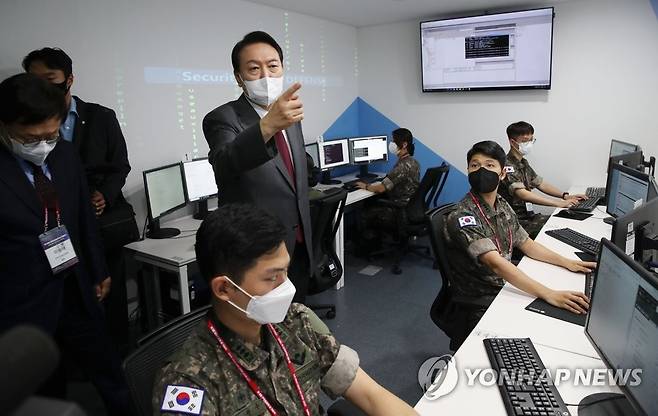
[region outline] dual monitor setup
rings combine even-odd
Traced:
[[[148,212],[149,227],[146,236],[152,239],[170,238],[179,234],[180,230],[173,228],[160,228],[160,219],[165,215],[184,207],[189,203],[196,203],[196,212],[193,218],[204,219],[208,212],[207,199],[216,196],[218,192],[213,169],[206,157],[194,160],[176,163],[144,171],[143,176]]]
[[[320,168],[322,172],[322,178],[320,182],[323,184],[338,184],[341,182],[331,178],[331,170],[346,165],[352,165],[359,166],[361,172],[356,176],[362,179],[376,177],[376,175],[368,172],[369,163],[384,162],[388,160],[388,147],[387,136],[383,135],[381,136],[357,137],[340,139],[310,143],[305,145],[306,151],[313,158],[315,166]]]

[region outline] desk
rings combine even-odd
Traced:
[[[144,240],[131,243],[125,246],[125,249],[132,253],[133,261],[152,266],[153,279],[145,280],[144,284],[152,288],[152,293],[159,294],[159,271],[162,269],[171,271],[177,274],[179,284],[181,309],[182,314],[190,312],[190,301],[188,287],[188,265],[197,261],[194,246],[196,232],[202,221],[193,219],[191,215],[162,224],[166,227],[171,227],[181,229],[181,234],[177,237],[165,239],[153,239],[145,238]],[[159,297],[155,296],[151,301],[154,303],[148,306],[156,311],[160,309]],[[148,322],[150,326],[154,322]]]
[[[344,237],[344,220],[341,221],[335,237],[335,246],[337,255],[345,271]],[[349,192],[346,201],[346,206],[365,200],[375,195],[373,192],[363,189],[359,189],[354,191]],[[342,182],[346,182],[357,179],[357,171],[355,173],[334,178]],[[329,185],[318,184],[313,188],[320,190],[324,190],[329,188],[342,186],[341,184]],[[345,272],[335,287],[337,291],[344,286],[344,278]],[[377,172],[371,172],[379,177],[385,176],[385,173]]]
[[[531,338],[546,368],[605,368],[604,364],[586,337],[583,327],[524,310],[534,298],[507,283],[494,300],[478,324],[454,356],[460,377],[457,386],[450,394],[432,401],[422,396],[414,408],[422,415],[449,414],[482,414],[507,415],[498,387],[467,386],[464,369],[491,368],[482,340],[489,337],[508,337]],[[535,241],[568,258],[578,259],[575,255],[576,249],[545,234],[546,230],[568,227],[597,239],[610,236],[611,226],[603,223],[604,212],[599,207],[592,212],[593,216],[583,221],[577,221],[551,216]],[[524,257],[517,266],[531,277],[545,285],[555,289],[584,291],[584,274],[574,273],[562,268]],[[577,403],[587,395],[600,392],[619,392],[618,387],[573,386],[573,383],[564,383],[557,387],[565,403]],[[577,408],[570,407],[572,414],[577,415]]]

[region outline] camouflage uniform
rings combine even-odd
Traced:
[[[492,227],[487,223],[469,193],[458,203],[455,211],[448,216],[444,233],[447,244],[447,257],[452,271],[450,283],[453,297],[459,297],[468,302],[468,307],[461,306],[456,310],[454,319],[459,320],[459,330],[454,334],[448,334],[451,338],[451,349],[457,349],[475,326],[486,310],[488,306],[504,284],[504,279],[495,275],[491,269],[479,261],[479,256],[488,252],[498,250],[495,241],[496,236],[502,251],[501,255],[509,261],[512,253],[509,246],[518,247],[528,239],[528,234],[520,225],[514,212],[506,201],[498,194],[493,210],[477,193],[473,192]],[[512,235],[512,240],[510,243],[510,230]]]
[[[413,157],[408,156],[404,158],[399,159],[394,167],[381,182],[386,190],[385,196],[387,199],[400,204],[406,204],[418,189],[420,176],[420,165]],[[396,229],[397,217],[396,219],[397,212],[393,207],[379,205],[374,201],[362,211],[360,228],[362,235],[362,245],[370,247],[373,241],[380,241],[382,230],[394,231]]]
[[[507,164],[505,168],[507,174],[499,189],[500,194],[507,200],[517,215],[519,221],[530,237],[534,239],[550,216],[536,213],[526,210],[526,202],[515,196],[516,189],[525,189],[529,191],[539,187],[543,181],[542,177],[538,176],[525,157],[518,160],[517,155],[510,150],[507,155]]]
[[[154,415],[188,414],[166,412],[168,404],[164,402],[166,388],[171,385],[195,388],[204,391],[200,415],[269,415],[265,405],[253,392],[207,327],[207,320],[203,320],[178,351],[167,361],[156,378],[153,394]],[[354,381],[359,364],[358,354],[348,347],[339,344],[322,321],[304,305],[293,303],[282,323],[274,325],[288,351],[306,400],[313,415],[324,414],[319,401],[320,388],[332,398],[342,395]],[[262,329],[262,344],[258,346],[245,342],[216,319],[213,310],[208,315],[240,364],[257,384],[269,401],[280,414],[297,415],[303,414],[301,403],[280,347],[264,325]]]

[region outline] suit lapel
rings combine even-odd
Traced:
[[[78,115],[74,129],[73,140],[76,150],[79,153],[81,146],[84,141],[83,137],[85,133],[86,125],[87,110],[86,103],[77,97],[73,97],[72,99],[76,100],[76,110]]]
[[[236,102],[236,110],[238,117],[243,129],[245,129],[255,124],[260,122],[260,118],[258,114],[243,94],[242,94]],[[289,186],[294,192],[295,188],[293,180],[290,176],[281,157],[274,156],[273,160],[275,165],[280,173],[284,178]],[[274,139],[271,139],[265,146],[271,146],[276,149]],[[293,163],[297,166],[294,155],[296,154],[291,150],[293,157]]]
[[[303,146],[304,141],[302,136],[298,133],[301,131],[298,122],[286,130],[289,143],[291,149],[292,157],[295,168],[295,172],[296,178],[294,178],[298,189],[302,186],[303,181],[307,181],[307,178],[300,174],[305,170],[301,168],[307,164],[306,153]]]
[[[42,205],[38,198],[35,190],[33,186],[29,181],[22,169],[11,153],[0,145],[0,181],[4,182],[7,188],[13,192],[38,216],[43,216],[43,212]],[[7,201],[3,201],[5,204]]]
[[[71,190],[71,186],[70,181],[64,180],[62,179],[67,177],[65,172],[71,168],[60,156],[61,147],[57,146],[48,157],[47,161],[50,172],[51,172],[52,180],[57,192],[57,197],[62,216],[70,212],[66,203],[72,199],[68,197],[68,194]]]

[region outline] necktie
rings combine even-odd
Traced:
[[[54,184],[44,173],[41,167],[32,163],[28,162],[31,166],[33,171],[35,189],[39,198],[42,202],[44,206],[48,211],[48,229],[53,228],[57,226],[57,209],[58,201],[57,192]]]
[[[289,174],[294,188],[295,188],[295,170],[291,158],[291,154],[289,148],[282,131],[278,131],[274,136],[275,142],[278,152],[282,159],[285,167]],[[296,240],[299,244],[304,241],[303,232],[301,224],[301,221],[299,221],[299,225],[296,229]]]

